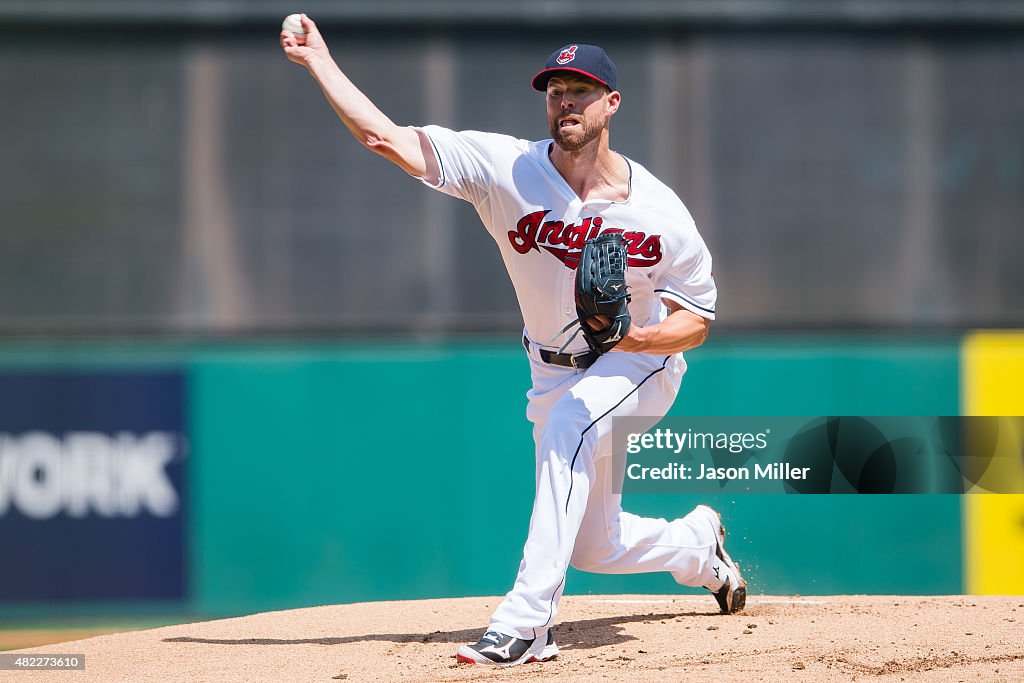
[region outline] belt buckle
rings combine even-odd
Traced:
[[[570,355],[570,363],[571,365],[574,369],[578,369],[577,362],[577,356],[575,355]]]

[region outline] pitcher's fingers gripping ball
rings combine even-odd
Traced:
[[[303,14],[290,14],[282,22],[280,38],[282,46],[286,48],[302,46],[306,45],[306,30],[302,23]]]
[[[324,65],[333,63],[327,46],[315,23],[305,14],[296,14],[287,16],[283,23],[279,38],[286,57],[291,61],[311,69],[315,64]],[[300,32],[295,32],[297,28]]]

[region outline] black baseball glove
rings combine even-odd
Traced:
[[[632,323],[628,307],[631,298],[627,291],[625,276],[627,265],[627,257],[622,234],[607,233],[587,241],[582,250],[575,280],[575,299],[578,318],[584,338],[591,350],[599,355],[612,350],[626,335]],[[597,330],[591,328],[590,321],[602,323]],[[610,322],[598,321],[596,316],[605,316]]]

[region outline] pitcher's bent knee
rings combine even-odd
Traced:
[[[597,542],[593,542],[589,545],[579,545],[584,539],[578,538],[570,560],[570,565],[577,570],[600,573],[602,567],[614,561],[623,549],[611,539],[603,539]]]

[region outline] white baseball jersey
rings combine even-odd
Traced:
[[[631,173],[628,199],[620,203],[602,199],[581,201],[553,165],[548,154],[552,140],[532,142],[498,134],[473,131],[456,132],[436,125],[419,128],[428,136],[436,154],[441,176],[435,189],[472,203],[499,248],[517,295],[528,337],[537,344],[557,348],[565,341],[558,337],[560,330],[577,319],[574,298],[575,270],[584,241],[606,232],[622,232],[628,254],[627,284],[633,297],[629,307],[633,322],[641,326],[661,322],[667,313],[660,298],[670,299],[704,318],[714,319],[717,294],[712,274],[712,259],[687,209],[673,192],[638,163],[627,159]],[[573,353],[586,350],[584,339],[578,338],[566,350]]]
[[[555,620],[568,566],[601,573],[668,572],[679,583],[716,589],[720,586],[716,531],[699,509],[675,521],[626,514],[612,485],[618,475],[611,457],[613,417],[646,416],[656,423],[674,403],[686,365],[681,354],[606,353],[585,371],[544,363],[537,347],[560,348],[562,328],[577,320],[574,297],[575,270],[584,241],[604,232],[621,232],[626,242],[632,318],[640,327],[662,321],[668,312],[661,299],[669,299],[705,318],[714,319],[716,298],[710,256],[688,212],[676,195],[640,165],[627,159],[631,172],[628,200],[621,202],[598,200],[581,201],[549,160],[550,140],[531,142],[501,135],[428,126],[421,128],[434,147],[441,175],[434,188],[472,203],[497,244],[516,291],[530,342],[527,346],[533,385],[528,396],[527,417],[533,423],[536,448],[536,489],[530,528],[515,585],[492,615],[489,630],[540,643]],[[586,351],[585,340],[578,338],[568,352]]]

